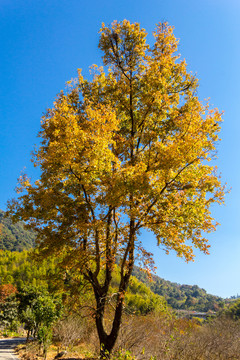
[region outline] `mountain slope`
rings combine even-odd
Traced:
[[[208,310],[216,311],[224,307],[224,301],[222,298],[208,294],[205,290],[200,288],[196,285],[193,286],[189,285],[182,285],[165,280],[153,274],[153,281],[149,282],[147,275],[137,267],[135,267],[133,273],[135,277],[149,287],[153,293],[164,297],[169,305],[175,309],[193,310],[200,311],[210,311]],[[4,212],[0,209],[0,224],[2,224],[2,228],[0,236],[0,250],[19,251],[33,247],[35,240],[35,235],[33,231],[25,230],[23,221],[13,224],[10,218],[4,218]]]
[[[224,300],[220,297],[208,294],[205,290],[201,288],[196,285],[182,285],[165,280],[156,275],[152,275],[152,281],[149,281],[147,275],[142,271],[139,268],[135,267],[133,273],[134,276],[145,284],[156,294],[163,296],[171,307],[175,309],[191,310],[200,311],[206,312],[210,310],[213,311],[218,311],[224,307]]]
[[[34,246],[35,239],[36,237],[33,231],[25,230],[23,222],[19,222],[15,224],[13,224],[10,218],[4,218],[4,212],[0,209],[0,222],[1,226],[0,239],[0,250],[19,251],[30,248]]]

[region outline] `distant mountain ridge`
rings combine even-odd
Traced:
[[[175,309],[190,310],[206,312],[209,311],[217,311],[223,309],[225,303],[223,298],[209,294],[205,290],[201,288],[196,285],[183,285],[165,280],[156,275],[152,275],[152,281],[149,280],[146,274],[137,267],[135,267],[133,273],[134,276],[145,284],[156,294],[163,296],[171,307]]]
[[[20,222],[13,224],[10,218],[4,218],[4,212],[0,209],[0,222],[1,226],[0,237],[0,250],[17,251],[21,251],[33,247],[35,242],[36,236],[34,232],[24,228],[24,223]]]

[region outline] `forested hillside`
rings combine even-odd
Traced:
[[[200,288],[196,285],[182,285],[165,280],[153,274],[153,281],[149,281],[147,275],[138,268],[135,267],[133,274],[136,278],[142,282],[150,288],[152,292],[165,298],[167,302],[172,308],[177,309],[204,311],[217,311],[224,307],[224,302],[222,298],[208,294],[205,290]],[[34,232],[24,229],[23,223],[19,222],[15,224],[8,218],[4,218],[4,212],[0,209],[0,223],[2,224],[2,228],[0,236],[0,250],[19,251],[33,247],[35,239],[35,235]],[[6,276],[10,277],[10,284],[13,276],[15,283],[24,280],[28,282],[29,273],[33,273],[32,268],[30,271],[29,263],[23,268],[20,264],[27,255],[18,256],[17,254],[13,255],[10,260],[9,254],[3,256],[9,258],[3,271],[4,273],[4,279]],[[36,273],[36,281],[40,282],[40,277],[48,271],[45,264],[42,270]],[[15,273],[11,271],[12,267],[16,269]],[[22,258],[19,264],[18,258]],[[132,309],[136,305],[132,304]],[[3,273],[1,273],[1,277],[3,277]],[[143,305],[138,304],[142,308]],[[145,304],[145,308],[149,307]]]
[[[131,349],[132,354],[140,356],[128,359],[151,359],[152,354],[158,354],[160,359],[188,359],[197,352],[200,358],[202,352],[222,354],[226,357],[230,351],[236,360],[239,347],[239,330],[238,326],[239,310],[239,303],[234,303],[209,323],[202,322],[198,319],[179,318],[167,303],[174,308],[205,311],[221,309],[224,304],[223,299],[208,294],[197,286],[181,285],[164,280],[153,274],[153,281],[148,280],[146,273],[135,267],[125,299],[122,329],[116,347]],[[3,333],[6,337],[22,323],[28,332],[35,331],[39,328],[38,337],[47,344],[52,341],[51,333],[58,342],[58,349],[65,349],[76,358],[76,353],[72,352],[73,346],[89,354],[95,354],[96,335],[94,331],[94,320],[92,316],[94,305],[94,300],[92,292],[85,284],[83,278],[78,276],[72,270],[58,264],[59,258],[48,258],[38,263],[33,260],[33,250],[13,251],[0,250],[0,322],[4,328]],[[119,280],[118,271],[115,272],[111,283],[106,314],[107,321],[112,318],[112,303],[114,302]],[[231,337],[231,343],[218,343],[218,339]],[[45,339],[41,337],[42,329],[47,331],[51,336]],[[27,347],[26,354],[32,353],[35,349]],[[46,325],[44,321],[44,314],[48,314]],[[142,358],[143,348],[146,355]],[[212,349],[212,343],[218,344]],[[53,352],[52,359],[57,353]]]
[[[17,251],[21,251],[33,247],[35,240],[35,236],[34,232],[24,229],[24,225],[22,221],[15,224],[8,218],[4,218],[4,212],[0,209],[0,222],[1,226],[0,239],[0,249],[2,250]]]
[[[22,351],[23,358],[29,358],[42,359],[41,354],[46,354],[50,343],[54,342],[49,351],[49,359],[55,358],[57,352],[68,351],[68,358],[77,359],[90,358],[95,358],[97,341],[92,313],[94,306],[93,294],[81,278],[63,266],[57,265],[59,259],[53,258],[37,263],[33,262],[32,251],[13,252],[0,250],[0,323],[2,327],[2,335],[8,336],[18,330],[20,323],[28,332],[36,333],[35,342],[31,342]],[[119,357],[114,357],[115,360],[126,359],[132,360],[139,359],[145,360],[154,359],[174,360],[193,359],[239,359],[239,302],[232,303],[230,307],[209,322],[205,322],[198,319],[179,318],[166,304],[164,298],[152,292],[149,287],[133,276],[130,281],[129,288],[126,294],[124,305],[123,321],[116,349],[129,349],[134,356],[127,352],[125,358],[119,352]],[[112,305],[114,301],[119,280],[118,271],[114,271],[114,275],[111,284],[106,315],[106,322],[112,318]],[[159,284],[158,279],[162,281],[162,289],[167,283],[171,291],[171,283],[155,277],[152,285]],[[39,344],[43,344],[42,353],[38,356],[40,348]],[[143,274],[139,269],[135,269],[136,275]],[[198,291],[203,290],[196,287],[187,287]],[[45,333],[50,337],[44,337]]]
[[[53,258],[43,261],[39,264],[33,261],[32,252],[26,251],[18,252],[0,251],[0,285],[5,285],[10,284],[14,286],[19,290],[27,286],[40,288],[44,288],[51,292],[58,292],[68,294],[73,298],[76,306],[76,301],[80,304],[86,301],[84,297],[87,293],[88,301],[91,296],[89,291],[80,291],[81,295],[79,295],[79,289],[81,289],[83,279],[75,278],[74,274],[70,273],[61,267],[57,266],[57,260]],[[126,309],[128,313],[145,315],[155,310],[165,310],[167,307],[166,301],[163,297],[153,293],[149,288],[134,277],[132,277],[126,297]],[[114,295],[116,291],[116,287],[119,280],[117,274],[114,274],[111,286],[111,291]],[[71,287],[71,293],[69,292]]]
[[[193,310],[198,311],[202,311],[206,312],[210,310],[214,311],[218,311],[224,307],[224,300],[220,297],[208,294],[204,289],[200,288],[196,285],[182,285],[165,280],[155,275],[152,276],[152,281],[149,280],[146,274],[138,269],[140,268],[135,267],[133,274],[135,276],[141,281],[145,284],[156,294],[163,296],[171,307],[175,309]]]

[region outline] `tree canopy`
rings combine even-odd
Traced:
[[[9,205],[9,211],[16,220],[24,220],[37,232],[40,255],[45,256],[52,254],[60,254],[65,266],[81,274],[92,286],[96,301],[96,324],[103,354],[110,353],[116,340],[121,320],[125,293],[133,268],[136,253],[142,254],[146,266],[151,266],[151,259],[142,246],[139,236],[141,229],[148,229],[156,236],[157,244],[167,250],[175,250],[178,256],[193,260],[193,246],[208,254],[207,233],[215,230],[216,224],[210,213],[210,204],[223,202],[224,190],[211,160],[215,157],[216,143],[219,139],[221,115],[217,109],[212,109],[197,98],[198,81],[187,69],[186,63],[177,53],[178,42],[173,33],[173,28],[165,23],[159,24],[154,33],[154,44],[151,48],[146,42],[146,32],[138,23],[120,22],[115,21],[108,27],[103,24],[100,33],[99,47],[103,52],[103,66],[92,65],[92,80],[84,79],[79,69],[77,79],[68,83],[67,91],[60,91],[52,109],[48,109],[42,119],[40,135],[41,144],[33,156],[33,162],[42,169],[40,178],[32,185],[26,175],[21,177],[18,191],[22,194]],[[108,333],[104,327],[104,313],[108,300],[108,293],[117,257],[120,261],[119,265],[120,277],[111,329]]]

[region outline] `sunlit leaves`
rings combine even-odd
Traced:
[[[122,257],[122,274],[130,274],[139,230],[144,227],[154,233],[158,243],[167,250],[174,250],[188,261],[194,258],[192,245],[207,253],[209,245],[204,235],[215,229],[216,224],[210,213],[210,204],[223,202],[224,191],[212,162],[216,155],[216,143],[219,139],[221,115],[217,109],[212,110],[208,103],[200,102],[196,94],[198,81],[187,69],[186,63],[177,52],[178,42],[173,33],[173,28],[166,23],[158,24],[153,36],[155,42],[151,48],[146,42],[146,31],[126,20],[122,22],[115,21],[111,27],[101,25],[99,47],[103,52],[103,66],[92,65],[91,70],[92,80],[84,79],[79,69],[78,79],[68,82],[68,90],[59,94],[52,108],[43,116],[40,135],[42,142],[32,159],[41,169],[41,178],[33,186],[24,175],[20,180],[19,191],[27,191],[12,206],[14,215],[28,221],[38,231],[40,244],[45,253],[60,252],[66,253],[69,262],[73,254],[83,272],[93,271],[97,277],[101,266],[106,267],[106,272],[110,272],[118,254]]]

